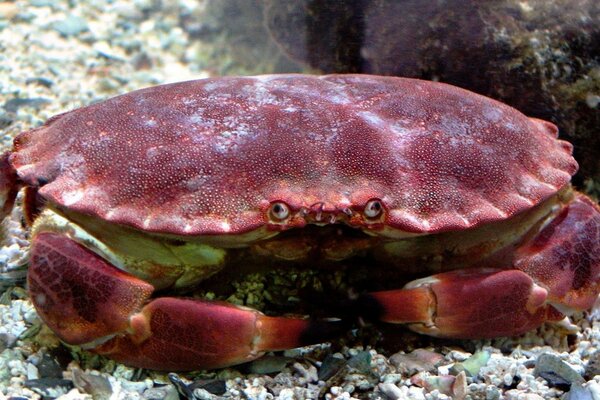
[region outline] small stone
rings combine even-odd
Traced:
[[[571,384],[571,388],[564,398],[566,400],[593,400],[592,392],[582,386],[578,383]]]
[[[92,395],[95,400],[109,400],[113,393],[112,387],[108,379],[103,376],[94,374],[86,373],[77,368],[73,368],[73,382],[80,391]]]
[[[51,27],[60,34],[65,37],[74,36],[88,30],[88,26],[87,21],[83,18],[76,16],[71,15],[64,19],[56,22]]]
[[[347,363],[347,367],[353,368],[360,372],[365,373],[369,373],[371,370],[371,361],[372,357],[370,351],[360,351],[354,356],[349,359]]]
[[[466,399],[467,391],[467,380],[466,373],[463,371],[457,375],[455,380],[452,386],[453,399],[460,400]]]
[[[485,399],[488,400],[496,400],[500,399],[500,391],[497,387],[489,385],[485,387]]]
[[[379,385],[379,390],[390,400],[398,400],[406,398],[404,394],[400,388],[397,385],[389,383],[383,383]]]
[[[389,360],[392,365],[394,365],[400,374],[411,376],[419,372],[425,371],[432,372],[435,370],[436,366],[444,360],[443,356],[435,352],[423,349],[417,349],[408,354],[397,353],[391,356]]]
[[[429,392],[436,390],[446,395],[451,396],[453,392],[453,386],[457,377],[450,375],[431,376],[426,372],[419,372],[410,379],[411,383],[418,386],[425,388]]]
[[[345,359],[337,357],[332,355],[328,355],[323,361],[320,368],[318,372],[318,379],[326,381],[335,375],[345,366],[347,362]]]
[[[50,79],[42,77],[35,77],[33,78],[27,78],[25,83],[28,84],[36,84],[49,88],[53,86],[54,85],[54,81]]]
[[[41,108],[42,106],[51,102],[49,99],[43,98],[16,98],[8,100],[4,105],[4,109],[8,112],[16,113],[21,107],[31,107],[37,110]]]
[[[41,378],[62,378],[62,369],[58,361],[50,355],[45,353],[42,357],[37,366]]]
[[[26,368],[27,370],[27,378],[28,380],[32,380],[39,379],[40,377],[38,369],[36,366],[30,363],[28,363]]]
[[[197,388],[193,390],[194,398],[198,400],[211,400],[216,399],[216,396],[212,394],[206,390],[201,388]]]
[[[600,95],[590,93],[586,95],[586,104],[591,108],[596,108],[600,103]]]
[[[18,337],[10,333],[3,333],[1,334],[0,335],[0,350],[2,351],[5,349],[14,347],[18,339]]]
[[[535,369],[534,370],[534,376],[541,377],[547,381],[550,386],[554,386],[566,391],[570,389],[568,388],[574,383],[584,384],[585,379],[566,363],[556,356],[551,354],[543,354],[538,357]]]
[[[14,121],[14,117],[8,113],[5,109],[0,109],[0,129],[3,129],[11,125]]]
[[[249,363],[245,366],[245,370],[249,373],[258,374],[267,374],[281,372],[286,366],[294,361],[294,359],[288,357],[280,356],[265,356]]]
[[[163,386],[150,388],[144,391],[142,397],[147,400],[179,400],[179,395],[176,389],[173,385],[167,385]]]
[[[54,398],[59,396],[67,392],[73,388],[73,381],[65,379],[45,378],[39,378],[41,379],[26,380],[23,384],[24,386],[41,395],[44,397]]]
[[[48,6],[49,7],[54,5],[55,1],[53,0],[29,0],[29,5],[30,5],[34,7],[44,7]]]
[[[296,373],[302,377],[305,382],[317,382],[319,378],[318,377],[317,368],[312,365],[306,366],[300,363],[294,363],[293,368]]]
[[[591,394],[593,399],[595,400],[599,400],[600,398],[600,383],[599,383],[595,381],[591,381],[587,383],[587,388]]]
[[[189,385],[182,381],[178,375],[174,373],[169,373],[168,376],[169,379],[173,384],[182,399],[194,399],[193,390],[189,388]]]
[[[457,363],[450,369],[453,374],[457,374],[463,371],[468,375],[466,376],[474,377],[478,375],[481,368],[486,365],[489,360],[491,355],[489,351],[478,351],[470,357],[463,362]]]

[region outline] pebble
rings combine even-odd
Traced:
[[[87,21],[84,18],[72,15],[70,15],[64,19],[57,21],[52,24],[52,28],[61,35],[65,37],[74,36],[86,31],[89,29]]]
[[[318,379],[324,380],[328,380],[336,374],[346,365],[347,361],[343,358],[332,355],[328,355],[322,363],[320,368],[318,372]]]
[[[176,388],[172,385],[167,385],[165,386],[157,387],[153,387],[148,389],[144,391],[142,397],[147,400],[179,400],[179,395]]]
[[[287,365],[291,364],[294,360],[293,358],[282,356],[266,356],[250,362],[246,366],[246,372],[254,374],[269,374],[279,372],[283,370]]]
[[[193,390],[189,388],[189,385],[182,380],[177,374],[173,373],[169,373],[168,376],[169,379],[176,389],[180,396],[184,399],[188,399],[193,400],[194,398]]]
[[[426,371],[433,372],[437,366],[444,360],[443,356],[435,352],[423,349],[417,349],[408,354],[396,353],[389,358],[389,362],[396,367],[398,372],[407,376],[411,376],[419,372]]]
[[[109,400],[113,393],[112,385],[107,378],[98,374],[95,374],[84,372],[77,368],[72,370],[73,380],[74,386],[83,393],[91,394],[95,400]]]
[[[556,356],[551,354],[541,354],[538,358],[534,372],[534,376],[537,376],[541,377],[547,381],[549,385],[568,389],[573,383],[577,383],[581,384],[585,382],[582,376],[566,363]]]
[[[60,365],[57,360],[48,354],[43,354],[41,358],[38,362],[37,367],[40,377],[49,378],[62,378],[62,369]]]
[[[488,362],[491,356],[490,352],[486,351],[479,351],[474,354],[470,357],[463,361],[455,364],[451,369],[452,374],[457,374],[463,371],[469,376],[477,376],[481,368],[485,366]]]
[[[24,386],[41,395],[45,397],[57,397],[61,395],[66,393],[74,387],[73,382],[70,380],[65,379],[47,378],[42,378],[38,379],[26,380],[23,383]]]
[[[3,108],[8,112],[16,113],[21,107],[30,107],[35,109],[39,109],[43,106],[51,102],[50,99],[38,97],[39,98],[17,98],[11,99],[5,102]]]
[[[380,391],[390,400],[396,400],[403,399],[404,397],[403,391],[396,385],[391,383],[383,383],[378,386],[379,391]]]
[[[565,395],[565,400],[593,400],[593,395],[588,389],[583,387],[580,384],[576,383],[571,386],[570,391]]]

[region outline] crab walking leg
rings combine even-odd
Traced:
[[[411,282],[404,289],[370,293],[358,299],[371,314],[376,313],[381,321],[396,323],[406,323],[415,331],[441,337],[462,338],[481,338],[516,335],[535,328],[546,320],[556,320],[573,311],[592,308],[600,290],[600,210],[594,202],[585,196],[577,194],[574,200],[561,211],[557,217],[514,253],[513,268],[508,270],[480,268],[447,272]]]
[[[323,341],[341,329],[341,323],[332,321],[314,321],[297,318],[269,317],[255,310],[222,302],[166,297],[148,300],[154,289],[151,285],[116,268],[88,249],[60,234],[44,232],[36,235],[33,241],[28,281],[31,298],[42,319],[64,342],[80,345],[130,365],[161,370],[187,370],[215,368],[241,363],[260,357],[265,351],[285,349]]]

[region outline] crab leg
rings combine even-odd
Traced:
[[[600,292],[600,209],[589,198],[577,194],[575,200],[564,208],[556,218],[514,253],[513,269],[504,270],[500,269],[480,268],[447,272],[411,282],[402,289],[368,294],[358,299],[365,315],[376,315],[383,321],[395,323],[408,323],[411,329],[434,336],[458,338],[479,338],[516,335],[535,328],[546,320],[559,320],[572,311],[590,309]]]
[[[81,245],[60,234],[45,232],[36,235],[33,242],[28,282],[32,300],[42,319],[65,342],[83,346],[122,362],[139,367],[164,370],[186,370],[216,368],[249,361],[262,355],[265,351],[285,349],[323,341],[338,330],[340,324],[332,321],[313,321],[299,318],[269,317],[255,310],[220,302],[168,297],[149,299],[154,289],[151,285],[118,269]]]

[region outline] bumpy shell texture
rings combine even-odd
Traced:
[[[353,210],[359,213],[370,199],[381,199],[385,209],[384,225],[408,232],[429,233],[462,229],[505,218],[535,206],[566,185],[578,167],[571,155],[571,145],[556,139],[557,130],[552,124],[527,117],[504,104],[449,85],[411,79],[357,75],[308,76],[304,75],[272,75],[253,77],[227,77],[170,84],[139,90],[51,118],[44,126],[19,135],[10,160],[24,184],[41,187],[39,193],[49,201],[68,208],[147,231],[183,235],[234,234],[251,231],[267,224],[266,215],[270,202],[283,201],[294,211],[320,203],[325,210]]]

